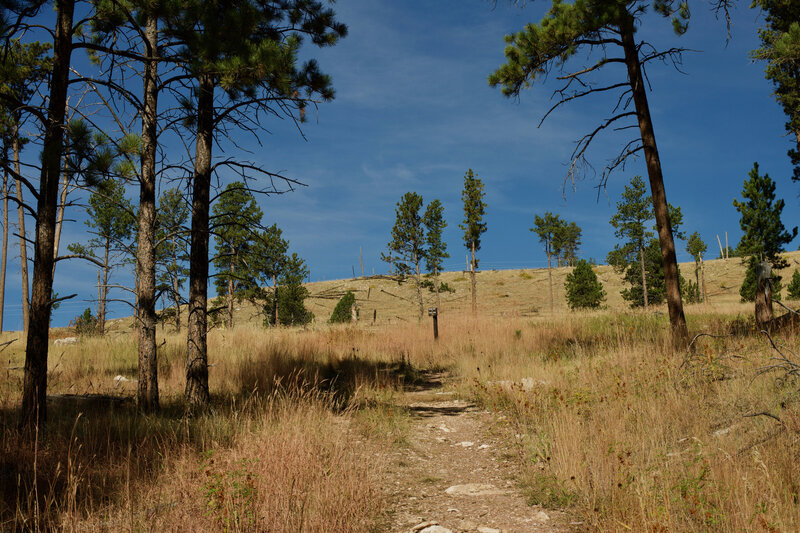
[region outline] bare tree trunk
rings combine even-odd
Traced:
[[[54,246],[54,257],[57,258],[58,256],[64,216],[68,190],[68,178],[65,167],[62,175],[61,190],[55,231]],[[54,263],[54,269],[55,270],[56,263]],[[55,271],[54,271],[53,276],[55,275]]]
[[[272,280],[273,286],[273,321],[275,326],[278,326],[280,323],[278,313],[278,288],[276,276],[273,274]]]
[[[438,267],[434,267],[434,282],[436,297],[436,305],[438,310],[441,310],[440,289],[440,284]]]
[[[475,244],[474,239],[471,244],[472,258],[470,265],[471,269],[471,295],[472,313],[473,317],[477,317],[476,292],[476,276],[475,269],[476,271],[475,260]]]
[[[173,234],[172,241],[173,263],[173,299],[175,307],[175,328],[178,333],[181,331],[180,290],[178,279],[176,243],[176,239]]]
[[[644,307],[646,311],[649,306],[649,299],[647,283],[646,276],[646,269],[644,253],[644,248],[640,246],[639,252],[640,258],[640,265],[642,282],[643,292],[643,297]]]
[[[108,281],[110,269],[109,264],[109,257],[110,239],[107,239],[105,248],[104,259],[104,266],[102,269],[102,278],[100,290],[100,297],[98,305],[98,321],[97,328],[100,335],[104,335],[104,330],[106,318],[106,311],[108,291]]]
[[[421,280],[419,262],[419,257],[415,252],[414,257],[416,272],[416,286],[418,298],[419,306],[419,320],[421,321],[424,315],[424,307],[421,286]]]
[[[159,411],[158,370],[156,344],[156,292],[155,269],[156,185],[157,113],[158,26],[156,16],[149,14],[145,26],[145,54],[147,58],[144,68],[143,82],[142,145],[137,257],[136,262],[137,290],[138,364],[138,373],[139,377],[137,395],[138,408],[144,412]]]
[[[551,263],[551,254],[548,249],[547,253],[548,265],[549,286],[550,292],[550,310],[551,314],[554,313],[554,298],[553,285]]]
[[[682,305],[675,247],[669,217],[667,201],[658,151],[643,78],[641,71],[637,48],[634,38],[634,19],[627,11],[623,16],[619,27],[625,55],[626,64],[644,150],[662,256],[662,261],[665,279],[667,301],[674,347],[680,351],[688,345],[688,331]]]
[[[702,280],[703,302],[707,304],[708,298],[706,288],[705,279],[704,266],[704,262],[702,256],[702,254],[700,254],[700,265]]]
[[[57,9],[50,86],[50,96],[41,157],[42,163],[39,197],[37,201],[37,207],[33,286],[30,310],[30,321],[27,338],[25,367],[20,424],[22,428],[31,430],[38,425],[44,425],[47,418],[46,405],[48,342],[53,279],[54,243],[60,163],[63,147],[64,122],[72,44],[72,24],[75,0],[61,0],[55,4]]]
[[[230,263],[230,270],[231,276],[228,281],[227,294],[228,327],[230,329],[232,329],[234,324],[233,317],[234,308],[233,301],[234,285],[233,276],[235,273],[235,265],[232,257]],[[230,251],[233,253],[233,250]]]
[[[22,183],[18,178],[16,181],[16,194],[18,205],[18,227],[20,250],[20,262],[22,303],[23,325],[23,334],[27,337],[29,326],[29,284],[26,233],[23,203]],[[15,170],[17,175],[21,175],[20,160],[20,148],[18,127],[15,121],[13,133],[13,146]]]
[[[3,219],[2,254],[0,258],[0,333],[3,329],[4,299],[6,275],[7,254],[8,240],[8,173],[5,171],[2,181]]]
[[[192,406],[203,406],[209,404],[207,336],[207,297],[209,242],[209,218],[214,109],[213,103],[214,81],[210,75],[203,74],[198,77],[197,129],[196,152],[194,166],[191,233],[189,296],[189,312],[185,399]]]

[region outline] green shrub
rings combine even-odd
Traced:
[[[565,286],[567,292],[566,296],[568,304],[571,309],[588,308],[594,309],[599,307],[605,299],[606,294],[601,284],[591,266],[586,260],[579,260],[571,273],[567,274]]]
[[[800,273],[796,268],[793,273],[791,281],[787,288],[788,298],[794,300],[800,300]]]
[[[89,336],[96,335],[99,331],[99,319],[93,315],[90,308],[86,308],[84,312],[73,319],[71,325],[74,329],[76,334],[80,336]]]
[[[420,284],[422,288],[427,288],[431,292],[435,292],[435,285],[433,281],[428,279],[424,279]],[[440,282],[439,289],[440,293],[446,292],[450,293],[454,293],[455,289],[451,287],[445,282]]]
[[[329,321],[331,323],[350,323],[352,318],[351,309],[355,302],[355,296],[352,291],[348,290],[339,301],[334,309]]]

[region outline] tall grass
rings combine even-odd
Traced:
[[[736,305],[721,311],[697,305],[689,316],[691,330],[725,336],[698,338],[693,355],[671,352],[667,316],[643,313],[575,313],[542,318],[496,317],[474,320],[443,312],[439,321],[440,340],[434,341],[429,323],[266,330],[246,327],[211,333],[209,340],[213,409],[194,418],[184,415],[182,397],[184,344],[179,336],[166,336],[159,350],[164,411],[158,416],[138,416],[130,403],[85,404],[71,398],[59,398],[51,408],[52,419],[37,449],[15,430],[13,412],[19,400],[19,373],[0,374],[0,459],[1,478],[0,530],[54,529],[97,530],[137,529],[158,530],[356,531],[379,529],[387,505],[379,486],[386,446],[404,443],[409,420],[394,398],[397,388],[420,381],[424,370],[450,370],[453,389],[497,412],[497,429],[517,452],[519,483],[532,503],[561,508],[592,530],[607,531],[800,531],[800,471],[795,464],[800,452],[800,383],[780,372],[757,374],[775,355],[765,337],[749,330]],[[91,339],[53,354],[53,393],[97,393],[131,397],[135,383],[114,381],[115,376],[136,377],[133,339],[124,334],[116,339]],[[797,352],[798,336],[789,334],[778,337],[779,344]],[[9,367],[19,366],[21,352],[8,349]]]

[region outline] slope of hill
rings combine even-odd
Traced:
[[[382,323],[415,320],[418,315],[416,288],[412,278],[401,282],[386,276],[371,277],[315,282],[306,285],[311,293],[306,305],[314,314],[317,321],[327,320],[339,298],[348,290],[354,291],[360,310],[360,321]],[[492,316],[534,316],[550,314],[548,275],[547,269],[525,269],[521,270],[490,270],[477,273],[478,308],[481,314]],[[738,257],[705,261],[705,277],[709,303],[712,309],[739,303],[739,291],[745,272],[745,266]],[[442,292],[440,312],[461,314],[470,312],[470,291],[469,274],[465,272],[444,272],[440,277],[454,292]],[[601,265],[594,268],[607,293],[606,306],[612,310],[628,310],[630,305],[621,298],[620,292],[624,287],[621,277],[610,266]],[[554,308],[555,313],[568,311],[564,286],[566,277],[571,267],[553,268]],[[784,254],[791,266],[779,272],[785,288],[794,269],[800,267],[800,251]],[[680,263],[681,274],[686,278],[694,280],[694,263]],[[426,310],[436,302],[435,293],[424,289],[423,297]]]

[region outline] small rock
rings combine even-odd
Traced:
[[[477,528],[478,533],[501,533],[501,530],[499,529],[488,527],[482,526]]]
[[[490,447],[490,445],[488,444],[483,444],[479,446],[478,449],[486,449]]]
[[[452,530],[443,527],[438,525],[434,525],[418,531],[420,532],[418,533],[453,533]]]
[[[61,339],[57,339],[52,343],[55,345],[72,345],[77,344],[78,340],[77,337],[66,337]]]
[[[497,488],[492,485],[486,484],[471,483],[469,484],[455,485],[448,488],[445,492],[450,495],[459,496],[483,496],[504,494],[503,490]]]
[[[458,513],[459,511],[459,509],[455,508],[448,508],[447,511],[450,512]]]
[[[715,431],[713,434],[718,437],[722,436],[730,432],[732,428],[733,427],[728,427]]]
[[[539,511],[534,517],[537,521],[545,522],[550,520],[550,517],[543,511]]]
[[[457,442],[456,446],[461,446],[466,448],[471,447],[474,445],[474,442],[468,441],[463,441],[458,443]]]
[[[434,520],[429,520],[420,523],[414,526],[409,530],[414,533],[423,530],[431,526],[439,525],[438,524],[438,522]]]
[[[439,426],[439,429],[444,432],[447,433],[451,432],[452,430],[445,425],[443,424]]]
[[[130,380],[125,377],[121,375],[118,375],[113,379],[117,382],[127,382]]]

